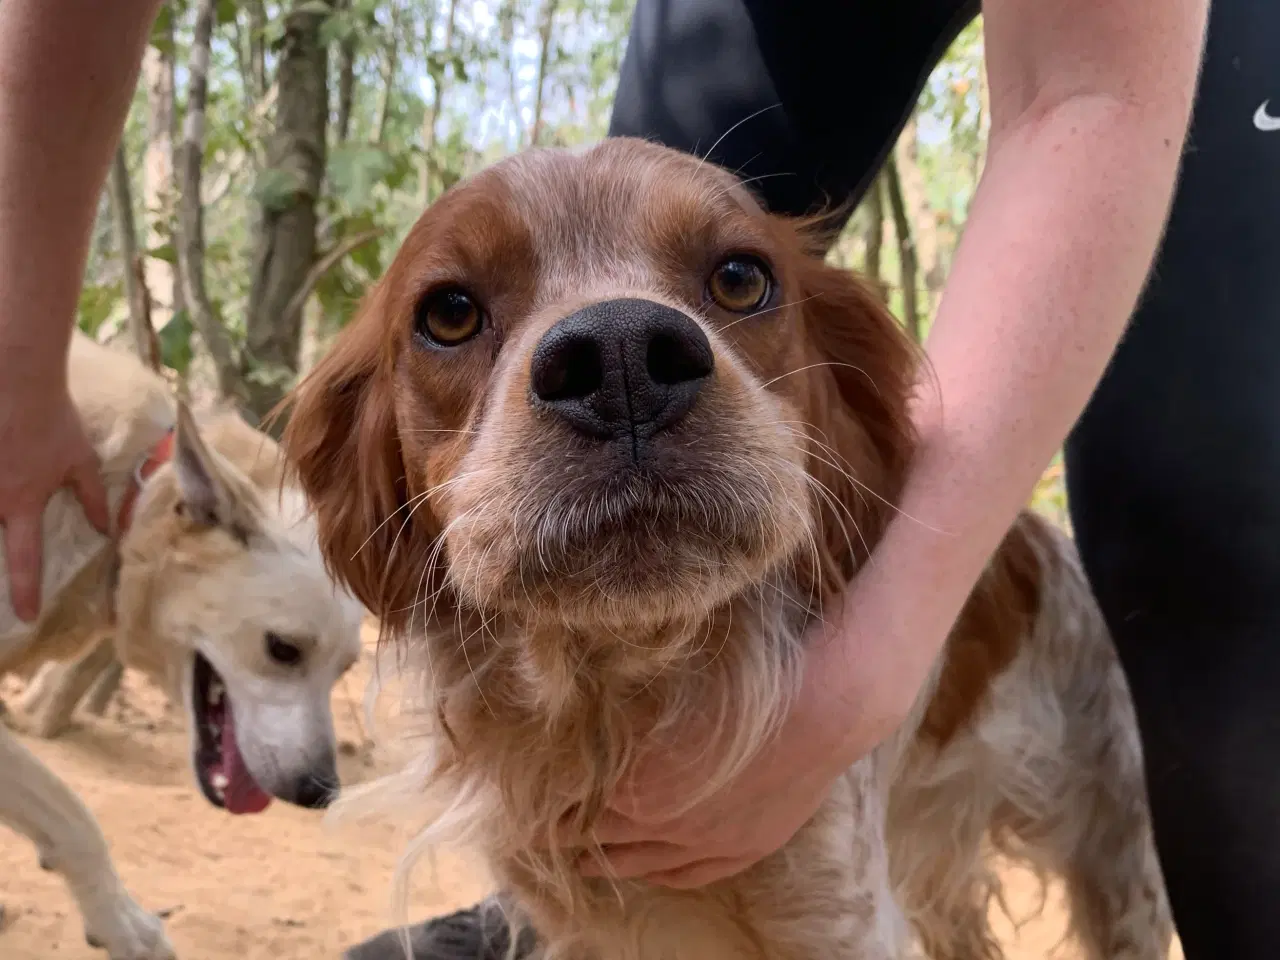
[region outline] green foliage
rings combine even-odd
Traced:
[[[162,363],[185,377],[190,367],[194,354],[193,344],[194,330],[188,310],[179,310],[170,319],[157,333]]]
[[[173,3],[165,3],[160,9],[153,23],[150,36],[150,44],[162,53],[171,57],[176,55],[176,45],[173,39],[173,34],[175,15]]]
[[[289,169],[272,167],[261,171],[254,186],[252,193],[253,198],[269,212],[279,213],[291,207],[304,187],[297,172]]]
[[[325,0],[306,0],[306,2],[294,5],[291,10],[296,13],[301,13],[314,15],[329,16],[333,11],[333,7]]]
[[[349,209],[362,210],[373,206],[375,189],[380,186],[393,190],[399,189],[413,172],[413,167],[403,155],[393,156],[388,150],[378,146],[358,143],[348,143],[333,148],[329,154],[327,173],[329,190]]]
[[[167,243],[157,247],[146,250],[146,256],[155,259],[160,260],[167,263],[176,265],[178,261],[177,251],[172,243]]]
[[[117,279],[111,282],[100,284],[87,283],[82,286],[77,309],[77,324],[80,330],[90,336],[96,338],[101,328],[117,307],[123,300],[123,280]]]
[[[266,148],[277,122],[274,87],[285,20],[293,12],[322,17],[319,41],[330,50],[328,102],[331,131],[322,194],[317,200],[317,256],[378,228],[381,235],[352,249],[320,278],[305,316],[322,340],[349,320],[362,296],[386,267],[402,237],[422,212],[422,169],[430,168],[430,195],[529,141],[542,50],[539,29],[546,0],[457,0],[452,44],[444,44],[450,0],[281,0],[259,5],[248,0],[217,0],[204,135],[203,206],[206,286],[234,344],[240,343],[257,261],[257,227],[264,209],[269,215],[304,201],[296,173],[268,165]],[[981,166],[987,132],[980,91],[983,48],[980,22],[962,31],[925,86],[918,105],[918,160],[945,267],[963,229]],[[605,134],[635,0],[558,0],[543,82],[543,138],[546,143],[573,145],[592,142]],[[174,214],[145,193],[143,161],[151,126],[146,85],[140,83],[123,140],[134,180],[136,221],[154,266],[175,263]],[[124,305],[109,210],[102,204],[78,315],[82,328],[96,330]],[[182,128],[195,6],[190,0],[171,0],[162,7],[151,36],[177,64],[176,131]],[[161,329],[166,364],[186,372],[193,352],[205,349],[181,311]],[[352,43],[354,87],[348,138],[340,144],[332,132],[337,102],[339,45]],[[866,210],[854,217],[837,247],[836,258],[848,267],[865,265]],[[901,309],[897,240],[886,229],[880,269],[892,306]],[[424,124],[440,102],[430,156],[425,155]],[[256,370],[253,378],[277,382],[281,371]],[[261,53],[265,74],[260,88],[254,58]],[[833,96],[867,96],[856,90],[831,92]],[[149,224],[166,240],[142,234]],[[255,26],[254,10],[265,10],[265,20]]]

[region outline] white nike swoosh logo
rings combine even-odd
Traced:
[[[1280,116],[1274,116],[1268,113],[1269,100],[1263,102],[1258,108],[1253,117],[1253,123],[1258,130],[1265,132],[1280,131]]]

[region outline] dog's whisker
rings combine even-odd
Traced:
[[[776,312],[798,306],[815,299],[815,295],[773,306],[744,316],[720,327],[721,332],[732,328],[743,322],[756,320]]]

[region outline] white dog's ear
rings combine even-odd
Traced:
[[[185,403],[179,401],[173,459],[184,511],[190,521],[199,526],[211,527],[218,526],[229,527],[235,525],[239,513],[229,484],[220,473],[215,457],[204,443],[190,411]]]

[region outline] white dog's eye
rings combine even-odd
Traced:
[[[296,645],[286,640],[274,632],[267,632],[265,636],[266,650],[269,657],[277,663],[287,666],[294,666],[302,661],[302,650]]]

